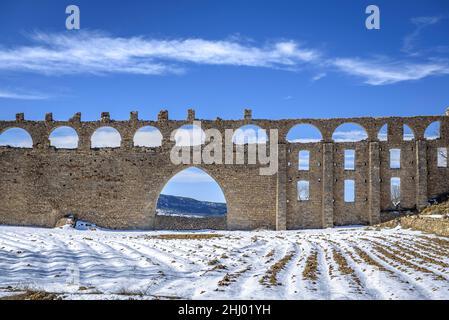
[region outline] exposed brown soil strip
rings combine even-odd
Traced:
[[[373,237],[379,239],[389,244],[389,250],[395,254],[401,256],[405,258],[417,259],[425,262],[431,264],[439,266],[443,268],[449,268],[449,264],[439,260],[437,260],[429,256],[426,256],[420,253],[416,250],[411,249],[404,246],[401,241],[390,241],[381,237]],[[377,245],[381,246],[382,244],[375,241],[372,242]],[[433,273],[430,269],[429,271]]]
[[[366,264],[374,267],[381,271],[387,272],[391,274],[393,274],[395,273],[388,269],[387,269],[381,264],[375,260],[363,250],[360,248],[356,246],[353,247],[353,248],[356,253]]]
[[[405,238],[395,235],[390,235],[388,239],[395,239],[399,242],[405,245],[412,250],[415,249],[412,247],[415,247],[437,259],[442,257],[445,258],[449,257],[449,248],[446,249],[440,245],[435,245],[437,244],[425,240],[422,236],[418,236],[418,241],[416,236],[412,238]]]
[[[333,248],[332,251],[333,259],[336,263],[338,267],[339,272],[344,275],[350,275],[354,273],[354,271],[348,264],[346,260],[342,254],[338,251]]]
[[[278,261],[269,268],[269,269],[264,276],[260,279],[260,283],[262,284],[269,285],[280,285],[282,284],[278,282],[277,276],[282,269],[284,269],[287,264],[293,257],[295,253],[294,251],[291,251]]]
[[[152,239],[171,240],[202,240],[206,239],[219,238],[223,236],[224,235],[216,234],[160,234],[162,235],[149,236],[145,236],[145,239]]]
[[[435,244],[439,247],[443,247],[444,249],[449,250],[449,241],[444,239],[439,238],[435,238],[427,236],[421,236],[419,237],[425,240]]]
[[[422,241],[414,241],[412,245],[426,253],[435,258],[448,258],[449,256],[449,251],[446,250],[442,248],[439,248],[428,242]]]
[[[228,273],[218,282],[218,286],[228,286],[232,283],[236,282],[236,281],[240,276],[246,272],[251,270],[251,266],[248,266],[248,267],[244,269],[234,273]]]
[[[42,291],[27,291],[24,293],[15,294],[13,295],[0,298],[0,300],[60,300],[62,299],[55,294]]]
[[[318,276],[318,253],[315,249],[307,258],[303,273],[303,278],[306,280],[313,280],[313,281],[317,280]]]
[[[438,280],[446,280],[440,275],[436,274],[430,270],[423,267],[410,262],[405,259],[399,257],[405,255],[401,252],[390,248],[391,251],[389,251],[377,244],[373,244],[373,249],[389,259],[409,268],[422,273],[434,275],[437,281]]]
[[[426,262],[432,264],[440,266],[446,269],[448,269],[449,268],[449,264],[445,263],[445,262],[434,259],[429,256],[425,256],[421,254],[417,251],[411,250],[403,246],[400,243],[396,242],[393,244],[401,251],[409,255]]]
[[[328,250],[327,248],[323,248],[324,256],[325,262],[326,260],[326,264],[328,267],[328,273],[330,278],[332,279],[336,277],[336,276],[334,273],[335,269],[333,264],[329,262],[332,258],[328,256],[329,251]],[[332,243],[331,241],[328,242]]]
[[[339,272],[344,275],[349,275],[357,285],[360,289],[362,287],[360,279],[359,279],[354,270],[348,263],[346,259],[341,252],[337,250],[333,248],[332,247],[333,259],[336,263],[338,267]]]

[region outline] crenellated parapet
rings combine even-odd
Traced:
[[[138,129],[147,126],[151,126],[157,128],[163,136],[165,141],[170,141],[171,132],[182,126],[192,124],[194,120],[201,122],[203,130],[214,128],[224,133],[225,128],[235,130],[245,125],[252,125],[257,126],[267,131],[274,129],[278,130],[280,143],[287,143],[286,137],[288,133],[294,126],[302,124],[309,124],[317,128],[321,134],[323,142],[332,142],[333,133],[340,125],[348,123],[360,125],[366,132],[368,137],[366,141],[378,141],[378,133],[382,126],[388,125],[388,135],[387,140],[391,143],[401,144],[402,142],[404,124],[412,129],[414,136],[414,140],[424,140],[424,132],[431,123],[439,120],[441,127],[440,140],[449,141],[449,119],[448,115],[440,116],[387,117],[334,118],[330,119],[311,119],[307,118],[274,120],[264,119],[253,119],[251,110],[245,108],[244,117],[240,120],[225,120],[218,118],[214,120],[204,119],[197,119],[193,109],[189,109],[186,120],[170,120],[167,109],[160,111],[156,121],[139,119],[137,111],[130,112],[129,120],[113,120],[108,112],[102,112],[99,121],[82,121],[80,112],[75,113],[73,117],[66,121],[54,120],[52,113],[46,113],[44,121],[34,121],[26,120],[24,113],[17,113],[15,121],[0,121],[0,133],[11,128],[21,128],[27,131],[31,136],[35,147],[48,147],[47,138],[55,128],[66,126],[73,128],[77,132],[83,148],[89,148],[83,144],[89,142],[92,135],[96,130],[102,127],[111,127],[117,130],[127,144],[122,147],[127,148],[132,147],[133,136]]]

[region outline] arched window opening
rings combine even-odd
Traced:
[[[369,137],[365,129],[360,125],[353,123],[344,123],[335,129],[334,134],[333,132],[332,139],[336,142],[355,142],[365,140]]]
[[[117,148],[121,146],[121,137],[119,132],[115,128],[109,127],[101,127],[96,130],[93,134],[91,138],[91,148]]]
[[[133,141],[133,145],[137,147],[158,147],[162,145],[162,135],[158,129],[152,126],[146,126],[137,130],[134,136]]]
[[[415,137],[413,131],[408,125],[404,124],[403,127],[403,140],[406,141],[412,141]]]
[[[79,138],[77,132],[72,128],[67,126],[59,127],[52,131],[49,137],[50,145],[56,148],[61,149],[74,149],[78,148],[78,144]]]
[[[33,142],[30,134],[25,130],[21,128],[11,128],[6,130],[0,134],[0,146],[7,146],[17,148],[33,148]]]
[[[287,141],[293,143],[305,143],[318,142],[322,140],[322,135],[319,129],[313,125],[309,124],[297,124],[290,129],[287,134]]]
[[[238,145],[249,144],[262,144],[267,142],[268,138],[265,130],[260,127],[256,125],[244,125],[235,131],[233,137],[233,143]]]
[[[440,121],[434,121],[436,122],[432,122],[426,129],[424,135],[425,139],[430,140],[435,140],[440,138]]]
[[[177,129],[174,135],[175,144],[178,146],[190,146],[201,145],[205,143],[205,139],[206,137],[205,133],[202,128],[197,125],[193,124],[187,124],[189,125],[184,125]]]
[[[384,124],[380,129],[378,133],[378,140],[381,141],[388,141],[388,124]]]
[[[156,214],[163,216],[177,216],[197,218],[216,217],[224,217],[227,212],[227,207],[225,197],[221,188],[215,180],[203,170],[195,167],[191,167],[180,172],[171,178],[164,187],[160,194],[157,204]]]

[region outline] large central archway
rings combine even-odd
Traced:
[[[155,229],[162,229],[191,230],[208,229],[226,229],[227,221],[227,205],[225,196],[222,188],[216,180],[204,170],[197,167],[189,167],[178,172],[167,181],[159,194],[156,206],[155,219]]]

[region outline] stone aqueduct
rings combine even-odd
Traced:
[[[221,164],[201,165],[220,185],[227,201],[228,210],[225,228],[230,229],[244,229],[267,228],[276,230],[331,227],[336,225],[359,224],[374,224],[380,221],[382,212],[392,208],[390,196],[390,177],[401,177],[401,206],[410,208],[426,206],[428,198],[449,191],[449,168],[437,167],[437,148],[449,148],[449,116],[423,116],[409,117],[261,120],[252,119],[251,110],[246,110],[243,120],[201,120],[203,129],[215,128],[224,133],[225,129],[236,129],[249,123],[267,130],[279,129],[279,171],[273,176],[259,176],[259,165],[231,165]],[[171,131],[186,124],[191,124],[195,117],[194,111],[190,109],[186,120],[169,120],[167,111],[160,111],[157,121],[139,120],[136,112],[132,112],[129,121],[112,121],[107,113],[103,113],[100,121],[83,122],[79,113],[67,121],[54,121],[51,113],[46,115],[45,121],[26,121],[23,114],[16,114],[16,121],[0,121],[0,133],[13,126],[29,131],[33,141],[33,149],[0,147],[0,224],[51,226],[68,212],[104,227],[123,229],[127,228],[152,229],[162,228],[157,221],[156,205],[159,194],[167,181],[186,166],[172,164],[169,155],[174,142],[170,140]],[[73,150],[59,149],[49,146],[49,134],[59,126],[70,126],[77,131],[79,138],[78,148]],[[120,148],[91,149],[90,138],[94,131],[103,126],[109,126],[118,130],[122,138]],[[315,125],[322,133],[321,142],[291,143],[286,140],[287,132],[294,126],[302,123]],[[331,137],[335,129],[342,123],[355,123],[365,128],[369,138],[358,142],[334,142]],[[154,148],[134,147],[133,136],[138,128],[149,125],[158,128],[163,136],[162,146]],[[310,196],[309,201],[299,201],[297,197],[297,180],[309,180]],[[355,202],[344,202],[343,183],[345,179],[353,179],[355,183]],[[343,161],[344,149],[354,149],[356,155],[355,170],[344,170]],[[298,171],[298,154],[299,150],[310,150],[310,168],[306,171]],[[440,138],[426,141],[424,131],[434,121],[440,121]],[[401,150],[401,169],[390,169],[389,151],[392,147]],[[403,141],[403,123],[413,129],[414,140]],[[388,125],[387,141],[378,141],[378,132],[384,124]]]

